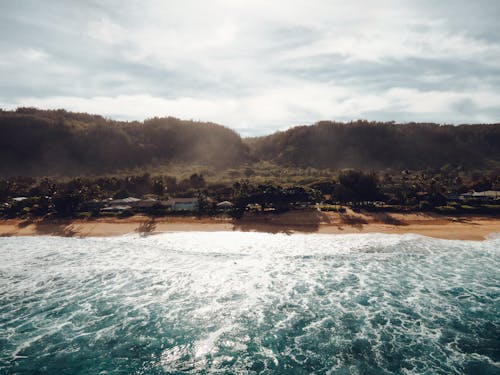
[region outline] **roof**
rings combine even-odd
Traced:
[[[25,200],[29,198],[25,197],[15,197],[11,199],[14,201],[19,202],[20,202]]]
[[[472,195],[474,197],[500,197],[500,191],[489,190],[487,191],[477,192],[473,192]]]
[[[140,201],[141,201],[141,199],[133,197],[129,197],[122,199],[118,199],[110,201],[111,204],[127,204],[134,203]]]
[[[198,203],[198,198],[172,198],[167,201],[167,204],[190,203]]]
[[[101,210],[106,211],[113,211],[118,210],[118,211],[131,209],[133,207],[126,205],[118,205],[116,206],[106,207]]]
[[[231,202],[227,201],[223,201],[219,203],[218,202],[217,207],[232,207],[235,205]]]

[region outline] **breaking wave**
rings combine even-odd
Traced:
[[[81,374],[258,373],[405,374],[424,373],[463,374],[498,374],[500,370],[500,236],[480,242],[438,240],[415,235],[363,234],[359,235],[277,234],[227,232],[195,233],[170,233],[148,237],[130,236],[107,238],[10,237],[0,240],[0,373]]]

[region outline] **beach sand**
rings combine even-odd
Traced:
[[[429,213],[373,213],[363,212],[357,213],[350,210],[343,214],[332,212],[322,212],[314,210],[303,210],[301,211],[292,211],[281,214],[247,214],[241,219],[206,217],[201,218],[173,216],[156,218],[139,215],[126,218],[103,218],[83,220],[78,219],[72,220],[41,219],[29,220],[14,219],[0,220],[0,236],[33,236],[38,235],[92,237],[116,236],[133,233],[147,235],[168,232],[191,231],[253,231],[273,233],[318,233],[331,234],[354,233],[391,233],[395,234],[412,233],[444,239],[475,240],[483,240],[490,234],[500,232],[500,218],[481,216],[448,216]]]

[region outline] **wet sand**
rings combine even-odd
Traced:
[[[173,216],[156,218],[139,215],[126,218],[103,218],[84,220],[58,220],[54,219],[46,220],[41,219],[29,220],[14,219],[0,220],[0,236],[28,236],[43,235],[77,237],[95,237],[116,236],[134,233],[142,235],[148,235],[167,232],[192,231],[253,231],[273,233],[318,233],[331,234],[354,233],[391,233],[396,234],[413,233],[437,238],[467,240],[483,240],[491,233],[500,233],[500,218],[481,216],[449,216],[425,213],[371,213],[365,212],[357,213],[349,210],[344,214],[311,210],[302,211],[293,211],[281,214],[247,214],[240,219],[209,217],[202,218]]]

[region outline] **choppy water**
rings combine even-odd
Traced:
[[[222,233],[174,233],[148,237],[92,238],[85,239],[38,237],[0,239],[0,374],[126,374],[215,373],[253,373],[414,374],[500,374],[500,237],[481,242],[437,240],[414,235],[280,235],[226,232]]]

